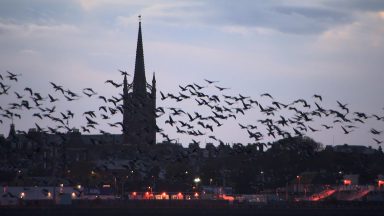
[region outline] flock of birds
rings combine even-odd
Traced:
[[[348,134],[352,133],[364,124],[368,124],[368,120],[374,120],[380,122],[384,122],[384,116],[380,116],[376,114],[369,114],[362,112],[353,112],[348,108],[348,104],[337,101],[337,108],[326,108],[322,105],[323,97],[317,94],[313,94],[313,101],[309,101],[302,99],[298,99],[288,103],[283,103],[276,100],[271,94],[267,93],[261,94],[259,99],[255,99],[248,96],[226,94],[227,88],[217,85],[217,81],[213,81],[205,79],[205,86],[194,83],[183,86],[179,85],[180,91],[176,94],[166,93],[160,92],[161,96],[161,100],[172,100],[179,102],[186,100],[190,100],[195,102],[197,106],[206,107],[208,111],[208,115],[203,115],[198,112],[189,113],[181,109],[170,107],[165,123],[175,128],[177,133],[186,134],[193,136],[207,136],[213,141],[217,141],[222,144],[224,142],[213,135],[215,129],[222,126],[225,121],[229,119],[236,120],[239,115],[245,115],[251,110],[255,110],[261,114],[259,119],[247,124],[239,122],[237,123],[240,129],[244,130],[251,140],[255,142],[263,142],[266,138],[275,140],[281,138],[286,138],[296,136],[303,136],[309,132],[315,133],[324,130],[340,128],[344,134]],[[373,128],[369,131],[372,136],[372,140],[377,144],[384,142],[379,138],[383,131]],[[219,92],[216,94],[207,94],[204,89],[212,88]],[[320,124],[317,128],[312,126],[324,119],[328,119],[326,124]],[[160,107],[156,111],[161,114],[165,114],[164,108]],[[163,137],[168,139],[166,135],[162,133]],[[193,139],[193,143],[199,143]]]
[[[239,94],[234,95],[228,93],[230,89],[219,85],[219,82],[205,79],[202,84],[192,83],[183,86],[179,84],[179,91],[175,93],[167,93],[160,91],[160,104],[181,104],[185,102],[189,103],[188,107],[181,108],[164,106],[159,106],[154,111],[157,118],[164,121],[164,125],[171,127],[178,134],[185,136],[190,136],[193,143],[199,144],[198,137],[204,137],[213,142],[223,143],[225,142],[215,135],[215,131],[230,120],[238,125],[253,142],[264,142],[268,139],[275,139],[297,136],[302,136],[309,132],[314,133],[338,128],[345,134],[351,134],[362,125],[373,121],[384,122],[384,116],[349,110],[349,105],[337,100],[337,108],[326,108],[322,103],[323,99],[322,95],[314,94],[312,100],[298,99],[288,103],[279,102],[270,93],[264,93],[257,99]],[[49,82],[52,92],[43,94],[29,87],[25,87],[18,91],[12,88],[12,84],[19,81],[21,75],[7,71],[0,75],[0,96],[14,97],[14,101],[0,106],[0,124],[4,124],[6,120],[22,119],[24,115],[30,115],[37,120],[44,121],[47,126],[43,126],[39,123],[34,123],[37,131],[55,134],[62,134],[73,130],[68,122],[78,116],[83,119],[84,124],[78,127],[82,133],[93,133],[110,134],[104,129],[109,127],[122,129],[123,95],[107,96],[101,95],[91,88],[83,88],[81,92],[73,91],[53,82]],[[80,114],[68,109],[60,111],[58,107],[59,101],[69,103],[85,98],[94,99],[101,103],[93,109],[85,111]],[[252,110],[257,111],[259,118],[251,123],[238,122],[239,116],[247,115]],[[384,142],[381,138],[382,130],[371,127],[370,132],[373,143],[380,144]],[[170,138],[169,133],[157,126],[157,132],[166,142],[176,142],[176,138]],[[123,83],[107,80],[105,84],[122,91]],[[120,71],[122,76],[130,76],[126,71]],[[18,130],[18,134],[28,134],[24,131]],[[323,119],[327,119],[326,123],[319,124]],[[193,111],[187,111],[189,107]]]

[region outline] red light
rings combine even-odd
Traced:
[[[346,179],[343,181],[344,185],[347,185],[345,186],[350,185],[351,185],[352,181],[350,179]]]
[[[132,192],[132,195],[135,196],[137,195],[137,192]]]
[[[384,186],[384,180],[379,180],[378,183],[379,188],[380,187]]]

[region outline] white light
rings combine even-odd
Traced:
[[[202,180],[198,177],[194,179],[195,184],[196,183],[198,183]]]

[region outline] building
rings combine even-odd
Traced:
[[[150,85],[146,80],[144,58],[142,37],[141,24],[140,20],[138,34],[135,65],[134,78],[132,83],[128,85],[127,79],[127,75],[124,76],[123,101],[124,112],[123,115],[123,139],[125,144],[136,145],[154,145],[156,142],[156,117],[155,113],[156,107],[156,84],[155,75],[153,74],[152,82]]]

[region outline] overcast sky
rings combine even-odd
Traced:
[[[167,1],[123,0],[1,0],[0,5],[0,73],[4,75],[6,70],[23,74],[13,90],[28,86],[43,93],[52,92],[49,80],[78,91],[86,87],[93,87],[100,94],[115,94],[115,90],[108,88],[103,82],[108,79],[122,80],[117,68],[133,73],[138,24],[138,14],[142,14],[142,22],[146,73],[148,82],[155,71],[159,91],[177,93],[179,84],[184,85],[193,82],[204,84],[203,79],[220,80],[219,85],[232,88],[226,93],[248,95],[259,99],[261,93],[269,92],[276,100],[287,103],[299,98],[313,101],[312,94],[322,94],[325,106],[337,108],[336,100],[347,103],[351,110],[384,116],[384,70],[384,0],[323,0],[301,1],[297,0],[265,1],[248,0],[228,1],[187,1],[171,0]],[[340,144],[371,145],[376,148],[368,129],[373,128],[384,130],[383,124],[368,123],[349,136],[344,135],[340,128],[309,135],[324,144]],[[215,135],[228,142],[250,142],[247,134],[240,130],[236,122],[256,124],[259,114],[252,113],[234,122],[228,121]],[[33,127],[36,118],[25,118],[14,121],[17,128],[23,130]],[[79,102],[69,107],[80,114],[84,110],[97,110],[97,105]],[[10,121],[4,118],[0,133],[7,135]],[[10,99],[2,97],[0,106],[6,107]],[[174,138],[178,137],[171,128],[164,127]],[[158,106],[168,106],[158,99]],[[74,120],[73,127],[82,123]],[[188,108],[194,110],[193,105],[187,104]],[[383,140],[383,136],[377,138]]]

